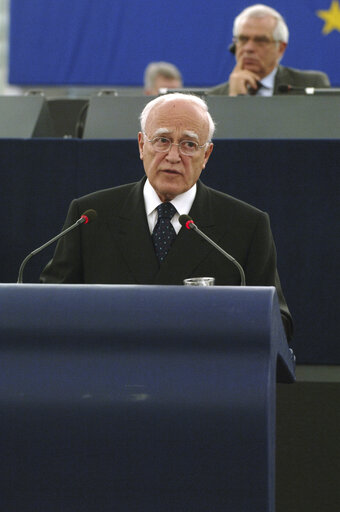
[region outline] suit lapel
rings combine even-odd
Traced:
[[[166,258],[160,267],[154,250],[146,216],[143,195],[143,189],[145,178],[132,186],[118,215],[113,218],[109,224],[115,243],[136,283],[141,284],[182,284],[184,279],[192,275],[196,268],[207,256],[210,252],[217,250],[212,247],[195,232],[182,227]],[[228,229],[226,217],[216,222],[219,217],[215,209],[211,190],[199,181],[195,200],[190,211],[190,215],[194,220],[198,227],[217,243]]]
[[[158,263],[153,246],[146,217],[143,195],[144,179],[133,185],[122,207],[115,225],[111,224],[112,230],[120,252],[134,279],[139,284],[150,284],[158,270]]]
[[[154,280],[154,284],[182,284],[184,279],[192,275],[198,265],[205,259],[209,252],[217,250],[212,247],[195,232],[182,227],[176,239]],[[190,215],[199,228],[203,231],[217,243],[226,229],[226,225],[225,221],[218,224],[214,223],[214,214],[213,205],[211,201],[211,194],[208,187],[198,181],[197,195],[190,211]]]
[[[274,83],[274,95],[281,94],[279,90],[279,86],[282,85],[293,85],[290,82],[289,72],[286,67],[279,65],[275,78]]]

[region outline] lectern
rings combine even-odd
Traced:
[[[294,364],[284,335],[275,288],[269,287],[216,287],[80,285],[25,285],[1,284],[0,289],[0,376],[1,502],[5,511],[30,511],[201,512],[273,512],[275,475],[275,402],[276,380],[294,382]]]

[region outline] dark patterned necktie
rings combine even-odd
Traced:
[[[158,216],[158,220],[152,234],[152,238],[156,254],[158,259],[160,263],[164,260],[172,244],[176,237],[176,233],[172,224],[171,223],[172,218],[176,212],[176,208],[169,202],[165,202],[160,204],[157,208]]]

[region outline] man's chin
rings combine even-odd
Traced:
[[[179,195],[186,191],[185,187],[178,184],[177,185],[173,183],[171,184],[167,184],[165,185],[163,184],[157,187],[158,188],[154,187],[158,195],[162,201],[170,201]]]

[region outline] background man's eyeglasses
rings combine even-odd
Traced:
[[[265,47],[271,44],[275,44],[279,42],[278,40],[270,39],[264,36],[256,36],[252,38],[247,36],[241,35],[233,38],[233,43],[240,45],[238,46],[243,46],[248,43],[250,39],[256,46],[261,47]]]

